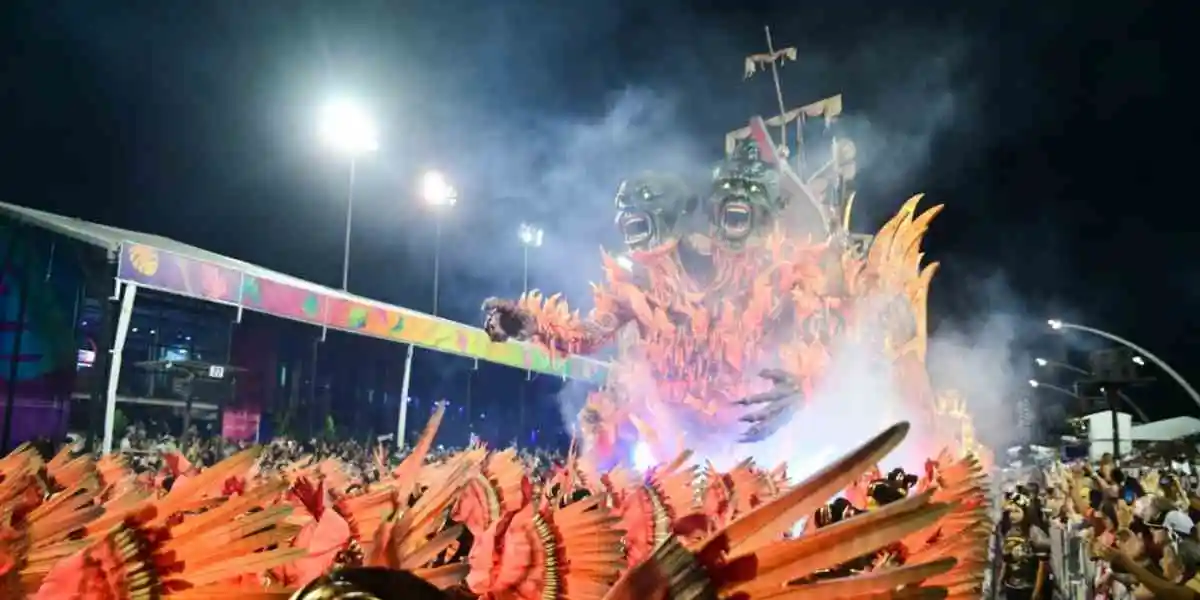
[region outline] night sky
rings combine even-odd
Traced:
[[[840,92],[863,159],[855,220],[862,230],[876,228],[913,192],[948,205],[927,242],[928,255],[944,263],[931,297],[935,321],[967,329],[1000,313],[1011,318],[1014,365],[1062,349],[1060,337],[1039,335],[1052,315],[1119,333],[1149,347],[1187,376],[1197,374],[1193,339],[1197,336],[1194,191],[1189,190],[1192,119],[1184,113],[1184,41],[1171,35],[1164,3],[982,2],[677,2],[516,0],[168,2],[13,2],[0,7],[0,169],[9,202],[163,235],[329,285],[339,282],[347,163],[320,146],[315,133],[318,109],[332,97],[354,97],[370,107],[381,126],[382,150],[359,164],[351,289],[364,295],[429,311],[434,244],[430,216],[415,196],[420,171],[442,168],[461,189],[462,201],[446,219],[442,247],[442,313],[457,320],[477,322],[480,299],[520,291],[521,253],[514,231],[523,219],[545,225],[548,249],[530,258],[536,287],[562,290],[586,306],[585,281],[596,272],[598,246],[615,243],[610,199],[622,175],[653,167],[705,168],[718,160],[724,134],[755,114],[775,113],[769,75],[742,82],[743,56],[766,50],[762,27],[769,24],[779,46],[797,46],[799,60],[783,69],[785,97],[794,106]],[[1170,384],[1138,392],[1155,417],[1200,412]]]

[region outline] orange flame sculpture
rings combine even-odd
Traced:
[[[849,232],[849,199],[844,220],[822,219],[820,227],[797,223],[798,216],[822,202],[789,166],[758,118],[715,174],[709,198],[695,200],[670,176],[647,173],[623,183],[617,194],[618,222],[630,251],[619,259],[601,251],[603,280],[593,286],[591,313],[582,315],[557,294],[546,296],[534,289],[515,300],[486,300],[485,328],[494,340],[521,339],[544,346],[551,354],[590,354],[622,338],[606,389],[593,393],[580,416],[581,430],[592,453],[614,454],[630,437],[653,448],[655,457],[673,456],[684,448],[725,442],[734,436],[751,443],[771,436],[820,397],[817,392],[841,352],[867,352],[887,370],[904,405],[896,414],[915,415],[917,433],[930,453],[943,445],[934,392],[926,367],[928,290],[938,263],[925,264],[921,241],[942,206],[919,212],[920,194],[911,198],[866,244]],[[880,416],[896,408],[880,405]]]

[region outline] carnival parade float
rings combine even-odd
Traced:
[[[680,177],[661,173],[641,173],[623,182],[615,197],[616,222],[625,245],[619,258],[602,250],[603,279],[593,285],[592,310],[583,315],[560,296],[533,291],[513,300],[492,298],[485,302],[485,328],[494,341],[516,339],[536,343],[559,355],[589,355],[616,343],[619,349],[606,386],[590,395],[577,425],[597,469],[629,461],[636,446],[663,460],[687,448],[705,455],[768,455],[795,461],[818,450],[793,440],[819,438],[823,430],[846,430],[847,420],[819,422],[818,417],[849,410],[858,410],[863,434],[900,417],[913,423],[913,449],[906,453],[910,466],[947,446],[959,453],[979,449],[962,428],[970,426],[962,399],[950,408],[935,391],[926,367],[928,292],[938,263],[924,261],[922,238],[942,206],[920,207],[920,194],[904,202],[897,213],[872,235],[856,234],[851,228],[856,162],[854,143],[837,132],[842,99],[838,95],[765,120],[758,118],[726,137],[726,155],[703,188],[694,192]],[[852,391],[846,380],[873,380],[874,389]],[[785,49],[756,60],[784,60]],[[803,137],[814,121],[822,135]],[[789,441],[780,452],[780,432],[786,428]],[[756,452],[769,441],[775,452]]]

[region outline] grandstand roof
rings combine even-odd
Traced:
[[[158,235],[118,228],[21,206],[0,202],[0,214],[104,249],[120,257],[118,278],[152,289],[222,303],[319,326],[484,360],[517,368],[585,380],[602,381],[608,365],[586,357],[553,357],[540,347],[519,342],[493,343],[482,329],[337,290]],[[186,275],[170,277],[167,268],[159,269],[159,263],[169,261]],[[147,267],[143,257],[151,256]]]
[[[1141,425],[1132,426],[1132,436],[1135,441],[1167,441],[1176,440],[1200,433],[1200,419],[1186,416],[1182,416],[1156,421]]]

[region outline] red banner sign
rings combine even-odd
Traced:
[[[258,412],[226,410],[223,415],[222,436],[228,439],[238,441],[256,441],[261,416]]]

